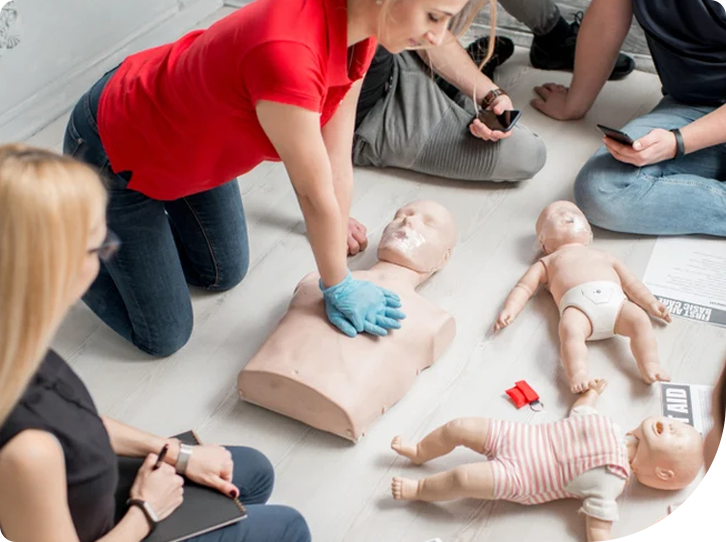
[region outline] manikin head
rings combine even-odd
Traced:
[[[592,240],[592,231],[590,225],[582,211],[573,203],[568,201],[557,201],[544,208],[536,223],[536,232],[540,246],[545,253],[549,254],[557,250],[564,245],[575,244],[589,245]]]
[[[664,490],[677,490],[688,486],[697,476],[703,465],[703,453],[704,445],[702,437],[693,427],[682,422],[661,416],[648,418],[635,430],[631,433],[638,441],[636,452],[630,463],[634,474],[641,483],[652,488]]]
[[[420,200],[408,204],[398,210],[393,219],[384,230],[378,249],[379,260],[395,264],[426,275],[430,275],[443,268],[448,261],[457,239],[457,232],[454,218],[448,210],[434,201]]]

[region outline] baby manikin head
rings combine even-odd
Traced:
[[[682,422],[665,417],[649,417],[635,430],[630,434],[638,440],[637,450],[631,462],[631,467],[636,478],[644,485],[661,490],[679,490],[689,485],[698,475],[703,465],[703,451],[704,445],[702,437],[693,427]]]
[[[583,213],[574,203],[567,201],[557,201],[544,208],[536,223],[536,232],[539,243],[545,253],[550,254],[566,244],[578,244],[589,245],[592,240],[592,232],[589,222]]]
[[[434,201],[420,200],[408,204],[398,210],[393,219],[384,230],[378,249],[378,259],[405,267],[418,272],[431,274],[443,268],[448,261],[457,239],[457,232],[454,218],[446,208]]]

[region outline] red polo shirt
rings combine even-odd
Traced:
[[[354,81],[363,77],[375,51],[375,41],[371,38],[356,45],[348,58],[346,0],[256,0],[205,30],[193,31],[174,43],[141,52],[126,59],[105,87],[99,103],[98,120],[100,135],[114,172],[132,171],[130,188],[160,200],[170,200],[214,188],[247,172],[264,160],[279,160],[277,153],[259,124],[255,111],[256,102],[266,100],[297,106],[320,113],[321,127],[331,118]]]

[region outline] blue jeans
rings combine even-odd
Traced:
[[[232,453],[235,466],[232,483],[240,489],[240,498],[249,513],[247,518],[233,525],[190,539],[189,542],[311,542],[311,536],[304,518],[296,511],[289,507],[265,504],[271,495],[274,482],[274,470],[268,459],[261,453],[251,448],[239,447],[227,447]]]
[[[187,343],[193,327],[193,316],[188,284],[216,292],[232,288],[245,277],[249,261],[247,229],[239,188],[236,180],[211,190],[172,201],[157,201],[126,187],[134,172],[113,172],[101,141],[97,124],[98,100],[113,70],[100,79],[74,108],[66,130],[63,152],[93,166],[107,182],[109,197],[107,216],[108,225],[122,240],[121,249],[110,262],[103,263],[99,275],[82,300],[113,330],[145,352],[155,356],[169,356]]]
[[[603,145],[579,172],[575,185],[575,198],[578,205],[593,224],[609,230],[639,234],[660,235],[702,234],[726,237],[726,165],[726,143],[689,154],[683,157],[640,168],[616,160]],[[716,107],[684,105],[666,96],[653,111],[629,123],[623,130],[633,139],[641,138],[655,128],[671,129],[680,128],[713,111]]]

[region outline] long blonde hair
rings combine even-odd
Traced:
[[[87,253],[89,234],[93,222],[105,208],[106,193],[97,174],[88,167],[71,158],[48,151],[17,144],[0,146],[0,426],[15,405],[46,354],[50,342],[71,302],[70,295]]]
[[[461,11],[453,17],[450,23],[449,28],[453,35],[458,39],[462,37],[470,27],[479,11],[482,9],[487,0],[469,0]],[[490,35],[488,46],[487,54],[479,66],[481,70],[494,55],[496,36],[497,10],[497,0],[488,0],[490,13]],[[379,26],[382,26],[389,15],[391,5],[395,0],[382,0],[379,15]]]

